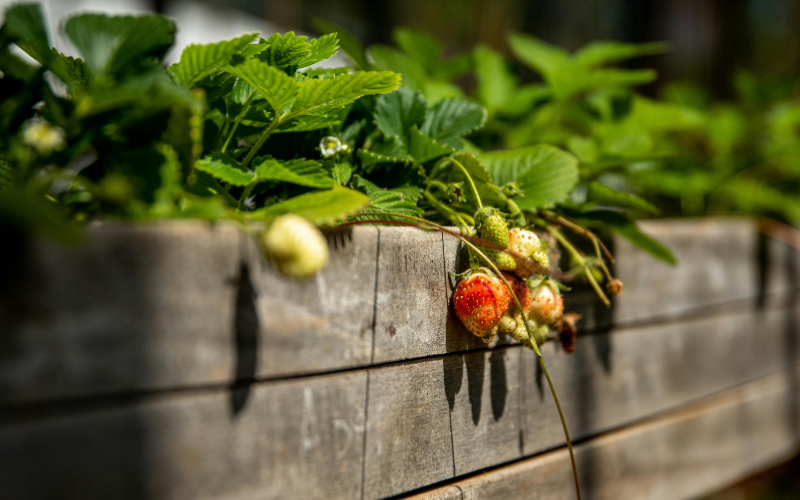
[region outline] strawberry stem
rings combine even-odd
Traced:
[[[465,176],[467,180],[470,185],[476,199],[479,210],[483,208],[480,196],[472,178],[466,169],[461,163],[456,160],[452,158],[446,158],[448,160],[460,169]]]
[[[554,235],[560,244],[565,247],[576,264],[583,269],[584,274],[598,296],[607,307],[610,307],[610,301],[600,287],[591,271],[587,265],[585,260],[581,254],[575,248],[563,234],[552,226],[548,226],[547,231]]]
[[[547,381],[555,402],[565,436],[570,456],[577,497],[577,499],[581,500],[579,480],[574,452],[564,414],[556,391],[540,350],[529,328],[527,316],[518,298],[510,285],[496,265],[476,246],[462,236],[438,224],[416,217],[405,215],[382,212],[371,212],[369,215],[398,217],[407,219],[436,228],[459,239],[481,258],[503,282],[511,294],[523,317],[523,323],[528,334],[528,347],[534,350]]]
[[[229,144],[233,137],[238,127],[251,105],[253,100],[256,95],[255,89],[244,104],[239,114],[236,118],[227,137],[222,147],[220,152],[225,153]]]

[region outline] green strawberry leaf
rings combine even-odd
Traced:
[[[641,56],[660,54],[664,53],[668,51],[668,45],[661,42],[657,42],[641,44],[632,44],[613,41],[597,41],[585,46],[574,55],[574,60],[576,64],[587,67],[596,66],[617,62],[636,57]]]
[[[250,217],[254,220],[267,220],[286,213],[298,214],[316,225],[325,225],[334,224],[348,217],[357,213],[369,205],[369,199],[367,195],[345,187],[336,186],[329,190],[320,191],[304,194],[250,213]]]
[[[505,59],[501,54],[485,46],[481,45],[475,49],[473,54],[478,85],[477,95],[483,105],[492,110],[500,108],[513,97],[518,83],[515,75],[511,72]]]
[[[383,189],[363,177],[356,175],[353,179],[353,186],[363,190],[368,194],[370,202],[370,207],[361,212],[365,214],[377,212],[388,212],[402,215],[419,216],[423,215],[424,211],[416,206],[422,195],[422,189],[418,187],[408,185],[392,189]]]
[[[243,79],[237,79],[233,86],[231,91],[230,96],[231,101],[237,104],[243,104],[249,100],[251,95],[254,90],[252,86]]]
[[[455,149],[445,146],[430,138],[424,135],[418,130],[416,126],[412,126],[409,132],[409,154],[419,163],[423,163],[452,153],[456,151]]]
[[[518,33],[512,33],[509,37],[509,45],[515,56],[532,68],[543,74],[547,74],[554,71],[562,68],[570,64],[571,60],[570,54],[566,51],[560,48],[546,43],[535,37]]]
[[[335,185],[334,181],[322,167],[320,163],[316,161],[303,159],[298,159],[285,162],[274,159],[267,159],[254,168],[258,181],[266,180],[286,182],[298,185],[315,188],[328,188]]]
[[[414,160],[409,155],[403,142],[398,136],[390,136],[379,142],[370,149],[358,149],[357,154],[361,161],[362,167],[367,168],[375,164],[382,163],[410,163]]]
[[[381,96],[376,99],[374,115],[375,124],[382,133],[386,136],[406,137],[409,129],[413,126],[421,124],[425,117],[427,104],[420,92],[403,87],[395,91]]]
[[[601,205],[611,206],[636,210],[653,214],[658,214],[659,210],[649,202],[635,195],[618,191],[594,181],[589,184],[587,196],[587,201],[595,202]]]
[[[258,33],[249,33],[233,39],[204,45],[194,44],[187,46],[181,54],[180,61],[169,68],[169,72],[179,84],[188,87],[192,87],[199,81],[224,65],[235,54],[239,52],[252,42],[258,38]]]
[[[374,62],[373,66],[377,69],[396,72],[402,74],[402,85],[413,90],[423,90],[425,85],[425,70],[417,61],[413,60],[401,52],[391,47],[380,45],[374,45],[369,48],[369,53]]]
[[[459,99],[445,99],[428,108],[424,121],[420,130],[423,134],[443,144],[457,149],[461,147],[463,137],[480,128],[484,125],[487,117],[487,111],[482,107],[474,103]]]
[[[322,116],[312,115],[308,114],[295,118],[285,123],[275,130],[275,133],[298,132],[302,132],[322,129],[334,126],[340,123],[339,117],[335,115],[331,116]]]
[[[298,85],[293,78],[278,69],[258,60],[250,59],[239,65],[226,67],[225,70],[247,82],[263,97],[267,100],[277,116],[282,116],[293,101],[298,91]]]
[[[0,157],[0,191],[12,185],[16,177],[15,166],[9,161]]]
[[[425,69],[428,74],[433,74],[438,64],[440,55],[442,50],[442,44],[437,40],[424,33],[406,28],[399,28],[394,31],[394,39],[398,47],[410,58],[421,64]]]
[[[492,175],[481,160],[471,153],[465,152],[454,154],[452,158],[460,163],[466,169],[473,181],[492,184]]]
[[[44,20],[40,5],[33,3],[13,5],[6,10],[3,30],[5,35],[15,41],[18,46],[40,64],[44,64],[51,56],[51,49]]]
[[[518,206],[524,209],[533,210],[552,206],[567,199],[579,180],[577,159],[569,153],[548,145],[539,145],[512,150],[484,153],[481,158],[487,170],[498,186],[514,182],[524,191],[524,195],[516,199]]]
[[[338,51],[339,44],[337,34],[331,33],[322,36],[316,39],[311,39],[308,43],[311,49],[307,55],[297,63],[297,68],[304,68],[325,60],[335,55]]]
[[[289,32],[284,34],[275,33],[266,40],[262,38],[260,44],[266,45],[266,49],[259,54],[259,60],[279,69],[292,68],[297,69],[298,63],[307,57],[311,55],[311,45],[307,43],[308,36],[296,36],[294,32]]]
[[[176,27],[172,21],[160,15],[110,16],[99,14],[82,14],[69,18],[64,25],[64,31],[82,55],[89,71],[95,76],[103,73],[114,75],[120,72],[128,72],[132,69],[148,62],[152,58],[162,58],[174,42]]]
[[[345,75],[350,73],[350,68],[346,67],[340,67],[338,68],[314,68],[306,70],[302,74],[309,78],[317,78],[322,79]]]
[[[317,33],[324,34],[337,34],[339,47],[348,55],[353,62],[356,70],[369,70],[371,66],[367,60],[365,50],[363,46],[352,34],[340,27],[334,24],[315,17],[312,21],[312,26]]]
[[[292,114],[306,113],[318,108],[329,107],[339,107],[366,95],[381,94],[391,92],[397,89],[400,83],[400,75],[390,72],[359,72],[321,80],[313,79],[297,83],[297,96],[292,107]]]
[[[89,81],[88,73],[83,60],[79,58],[74,58],[60,53],[55,49],[51,49],[54,56],[51,67],[56,68],[52,71],[66,83],[68,87],[74,91],[86,92]]]
[[[213,153],[212,155],[208,155],[195,162],[195,168],[201,171],[205,172],[222,181],[235,186],[246,186],[255,181],[256,175],[253,171],[244,170],[231,156],[221,153]]]

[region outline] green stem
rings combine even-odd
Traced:
[[[242,109],[234,122],[232,127],[221,149],[221,151],[223,154],[226,150],[235,133],[236,130],[244,117],[250,106],[257,92],[253,91],[245,103]]]
[[[247,186],[244,190],[242,195],[238,201],[236,211],[237,214],[239,212],[242,204],[250,194],[255,185],[255,183],[251,183],[251,184]]]
[[[610,306],[610,302],[592,274],[583,257],[577,250],[561,232],[551,226],[546,229],[554,235],[560,244],[569,252],[571,257],[579,267],[583,267],[583,271],[589,282],[599,297],[607,307]]]
[[[490,259],[476,246],[462,236],[455,233],[440,225],[417,217],[379,212],[374,212],[369,215],[399,217],[408,219],[437,228],[454,236],[460,240],[481,258],[503,282],[509,291],[521,313],[523,317],[523,323],[528,334],[528,346],[533,349],[545,375],[555,402],[565,436],[570,456],[576,490],[577,499],[581,500],[579,480],[574,452],[564,414],[556,391],[554,385],[545,365],[543,357],[534,338],[532,333],[529,328],[527,316],[519,300],[508,282],[502,273]]]
[[[464,234],[468,234],[468,229],[463,219],[454,211],[440,202],[427,190],[423,194],[428,202],[438,210],[450,218],[459,228]]]
[[[271,134],[282,122],[282,118],[276,118],[262,134],[259,138],[255,145],[251,149],[246,157],[242,163],[242,166],[246,168],[266,140]]]
[[[452,158],[447,159],[461,169],[467,180],[476,198],[479,210],[483,208],[480,196],[472,178],[464,166],[459,162]]]
[[[220,142],[225,135],[225,133],[230,122],[227,117],[224,117],[224,121],[215,141],[214,150],[216,150],[219,148]]]

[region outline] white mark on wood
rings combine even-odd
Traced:
[[[314,411],[313,398],[313,393],[310,387],[304,388],[303,409],[301,423],[301,442],[303,451],[306,452],[314,448],[320,441],[319,435],[315,432],[318,427],[316,415]]]

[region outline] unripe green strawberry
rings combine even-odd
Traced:
[[[517,327],[517,322],[513,315],[508,312],[505,313],[498,324],[499,331],[505,334],[511,334]]]
[[[539,264],[543,269],[548,269],[550,265],[549,258],[546,248],[534,232],[520,228],[514,228],[509,233],[509,241],[508,250],[521,257]],[[540,274],[542,270],[522,261],[517,261],[515,272],[520,278],[528,278],[536,274]]]
[[[529,318],[534,320],[538,323],[550,326],[553,325],[562,318],[564,309],[563,298],[560,294],[556,284],[551,280],[546,280],[542,283],[531,290],[531,308],[529,314]]]
[[[514,331],[510,333],[511,337],[520,342],[526,342],[529,338],[528,332],[525,326],[524,317],[518,312],[515,317],[516,319],[516,327]]]
[[[304,218],[293,214],[286,214],[277,217],[264,234],[262,240],[265,251],[274,260],[280,271],[292,278],[302,278],[312,276],[327,264],[329,257],[328,244],[319,229]]]
[[[509,245],[509,231],[507,222],[500,211],[491,207],[485,207],[478,212],[475,217],[475,227],[477,236],[505,248]]]
[[[542,346],[549,336],[550,330],[550,326],[545,324],[540,324],[533,320],[528,320],[528,326],[538,346]]]
[[[497,267],[500,271],[511,271],[515,270],[517,264],[514,258],[510,255],[502,251],[493,250],[483,246],[479,246],[479,248]]]
[[[521,342],[525,342],[528,338],[528,334],[526,330],[522,313],[512,297],[509,310],[501,320],[500,330],[504,333]],[[512,291],[519,301],[523,311],[527,314],[530,308],[531,300],[529,289],[527,283],[510,273],[503,273],[504,277],[510,286]]]
[[[491,342],[497,333],[501,319],[508,310],[512,299],[508,290],[500,279],[483,270],[471,273],[458,284],[453,296],[453,305],[456,315],[470,332],[479,337],[485,342]]]

